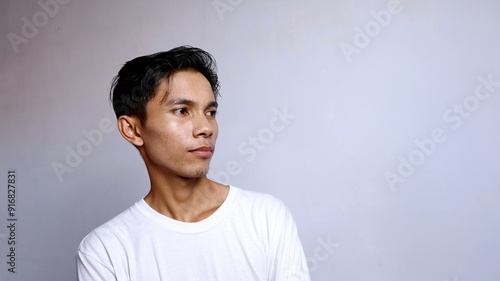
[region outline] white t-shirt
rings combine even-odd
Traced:
[[[145,201],[141,200],[122,213],[96,229],[84,238],[80,245],[77,255],[78,280],[83,281],[91,281],[132,280],[136,281],[173,280],[219,281],[260,280],[310,280],[305,257],[292,216],[284,204],[273,196],[244,190],[231,186],[223,204],[209,217],[199,222],[189,223],[175,220],[160,214],[150,207]]]

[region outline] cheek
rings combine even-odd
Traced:
[[[186,122],[181,122],[177,123],[172,123],[168,124],[165,128],[165,134],[167,134],[167,138],[168,137],[174,138],[179,141],[184,140],[188,137],[192,135],[192,127],[190,123]]]
[[[163,150],[161,151],[170,150],[173,146],[174,148],[179,141],[181,133],[182,127],[174,123],[162,122],[149,127],[145,132],[144,137],[145,144],[149,151],[153,153],[158,150]]]
[[[215,141],[216,140],[218,136],[219,130],[218,125],[216,122],[213,128],[213,133]]]
[[[186,127],[180,125],[170,124],[165,126],[162,129],[156,133],[158,137],[157,140],[170,147],[175,147],[183,144],[186,137],[185,138],[186,131]]]

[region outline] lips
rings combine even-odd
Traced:
[[[212,156],[213,152],[213,146],[201,146],[194,149],[188,151],[194,154],[203,158],[207,158]]]

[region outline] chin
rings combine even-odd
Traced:
[[[201,168],[193,170],[192,170],[186,173],[185,176],[185,177],[189,178],[193,178],[196,179],[201,178],[206,176],[208,172],[208,168]]]

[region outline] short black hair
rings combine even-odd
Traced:
[[[169,79],[174,74],[180,71],[189,70],[200,72],[210,83],[215,99],[220,95],[219,92],[220,85],[218,79],[215,60],[211,54],[199,48],[188,46],[181,46],[165,52],[161,52],[149,55],[138,57],[125,63],[117,75],[113,78],[110,93],[110,99],[117,118],[123,115],[136,116],[140,119],[141,123],[146,122],[146,105],[155,96],[159,84],[165,79]]]

